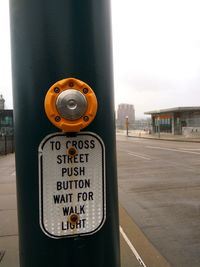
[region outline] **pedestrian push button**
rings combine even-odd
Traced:
[[[45,111],[48,118],[55,126],[61,129],[66,132],[78,132],[82,129],[88,126],[94,119],[96,115],[97,109],[97,101],[95,93],[89,85],[82,81],[74,78],[68,78],[59,81],[52,85],[46,94],[44,106],[45,106]]]

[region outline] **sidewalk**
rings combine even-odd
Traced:
[[[18,244],[18,237],[17,216],[16,193],[15,175],[14,154],[8,154],[10,155],[0,157],[0,267],[19,267]]]
[[[9,154],[5,156],[0,156],[0,267],[19,267],[19,259],[18,236],[17,208],[16,199],[16,179],[14,159],[14,154]],[[121,254],[121,267],[137,267],[141,266],[134,255],[131,251],[126,242],[122,236],[120,236]],[[124,224],[124,230],[126,227]]]
[[[166,133],[160,133],[160,136],[158,133],[154,134],[150,134],[146,131],[140,130],[129,130],[128,132],[128,136],[131,137],[143,138],[148,139],[162,140],[171,141],[189,142],[191,142],[200,143],[200,138],[196,138],[186,137],[182,135],[174,135]],[[127,132],[124,130],[117,130],[116,134],[127,136]]]

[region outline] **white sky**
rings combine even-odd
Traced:
[[[0,94],[3,94],[4,99],[5,97],[6,103],[5,101],[6,108],[12,108],[12,99],[11,70],[11,66],[10,45],[10,36],[9,31],[10,33],[9,26],[9,11],[8,0],[0,0],[0,31],[1,35],[0,46]]]
[[[129,103],[135,105],[136,117],[141,117],[145,111],[163,108],[167,108],[179,106],[200,106],[199,102],[200,78],[200,0],[112,0],[113,41],[114,55],[115,85],[115,102],[116,106],[121,103]],[[10,58],[8,0],[0,0],[0,30],[1,34],[0,51],[0,91],[6,100],[6,108],[12,108]]]
[[[199,100],[200,80],[200,14],[200,0],[160,0],[112,0],[113,16],[113,38],[114,56],[115,78],[115,94],[116,104],[123,103],[130,103],[135,105],[136,116],[142,116],[144,111],[181,106],[191,106],[195,105],[200,106]]]

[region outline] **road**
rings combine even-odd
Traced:
[[[121,136],[117,136],[118,173],[119,195],[120,202],[129,215],[149,241],[170,264],[172,267],[200,267],[200,167],[200,143],[194,143],[167,141],[143,139]],[[146,255],[143,256],[144,262],[148,267],[148,249]],[[143,255],[143,249],[140,245],[138,253]]]
[[[120,207],[120,221],[121,255],[122,267],[137,267],[141,266],[152,267],[200,267],[200,168],[200,144],[196,143],[190,143],[133,138],[122,136],[117,136],[118,176]],[[18,238],[17,223],[14,156],[11,154],[4,157],[0,157],[0,258],[0,266],[5,267],[18,267]]]

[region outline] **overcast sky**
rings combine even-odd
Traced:
[[[11,70],[10,47],[9,25],[9,15],[8,0],[0,0],[0,31],[1,35],[0,48],[0,94],[2,94],[6,101],[6,108],[12,108],[12,101]]]
[[[115,78],[115,93],[116,105],[122,102],[134,104],[137,116],[141,116],[144,111],[181,106],[191,106],[195,105],[200,106],[200,40],[200,0],[137,0],[112,0],[113,16],[113,36],[114,56]]]
[[[200,80],[200,17],[199,13],[200,7],[200,0],[112,0],[113,41],[114,57],[115,83],[115,102],[116,106],[120,103],[126,103],[135,104],[136,117],[141,117],[145,111],[163,108],[167,108],[181,106],[200,106],[199,100]],[[11,109],[12,105],[10,63],[9,25],[8,8],[8,0],[0,0],[0,30],[1,34],[0,51],[0,91],[4,96],[6,100],[6,107]]]

